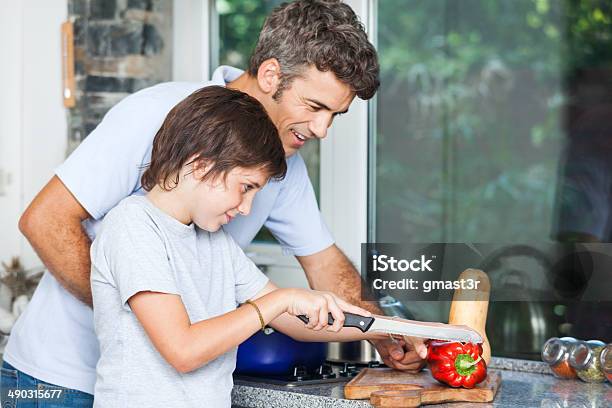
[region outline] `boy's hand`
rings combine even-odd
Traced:
[[[308,317],[309,321],[306,327],[316,331],[326,328],[328,331],[337,332],[342,328],[345,318],[343,312],[349,312],[368,317],[372,314],[366,310],[348,303],[330,292],[326,292],[303,289],[291,289],[287,294],[287,307],[286,312],[293,316],[304,315]],[[328,313],[331,313],[334,319],[333,325],[328,326]]]

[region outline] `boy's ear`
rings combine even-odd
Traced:
[[[213,163],[207,162],[203,160],[197,160],[194,158],[192,162],[192,173],[193,177],[199,180],[203,179],[204,177],[212,167]]]
[[[271,95],[274,95],[278,89],[279,83],[280,85],[281,73],[280,64],[276,58],[271,58],[264,61],[259,67],[257,73],[257,81],[260,88],[263,93]]]

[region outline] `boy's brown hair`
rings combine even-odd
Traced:
[[[254,98],[242,92],[218,86],[208,86],[196,91],[179,103],[169,112],[154,139],[151,161],[140,181],[144,189],[149,191],[158,185],[165,190],[170,190],[178,185],[180,169],[185,165],[200,161],[213,164],[203,179],[214,178],[225,175],[235,167],[263,169],[271,178],[282,179],[286,173],[285,153],[276,127],[267,114],[263,106]]]

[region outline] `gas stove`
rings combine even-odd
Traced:
[[[272,384],[291,387],[339,382],[346,382],[353,378],[365,367],[378,367],[382,364],[377,361],[372,361],[367,364],[344,362],[328,362],[319,365],[315,370],[309,370],[306,366],[300,365],[294,366],[288,374],[284,375],[252,375],[234,374],[234,379],[247,382],[255,382]]]

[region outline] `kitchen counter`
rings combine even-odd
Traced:
[[[612,407],[612,386],[608,383],[588,384],[578,380],[561,380],[551,375],[548,367],[543,363],[530,361],[500,358],[493,358],[489,371],[499,371],[502,376],[502,383],[494,401],[490,403],[460,403],[428,405],[432,407],[465,408],[502,407],[579,408],[595,408]],[[232,401],[235,408],[274,408],[331,407],[345,408],[372,407],[367,400],[347,400],[343,398],[344,382],[294,387],[288,387],[248,381],[236,380],[232,395]]]

